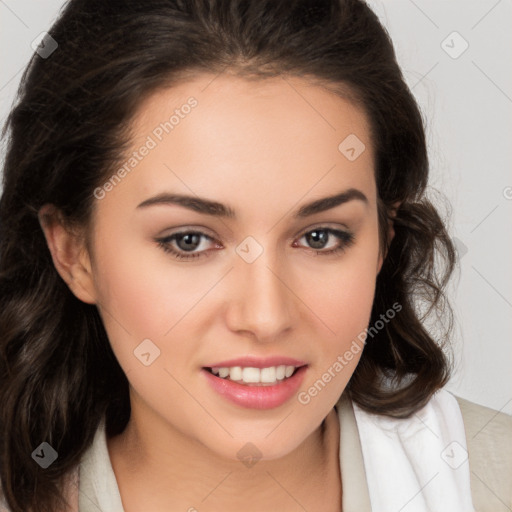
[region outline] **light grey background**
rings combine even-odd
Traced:
[[[512,214],[512,74],[510,65],[512,49],[512,0],[370,0],[370,4],[390,32],[405,77],[425,115],[431,165],[431,186],[446,195],[452,209],[449,227],[462,257],[449,289],[449,294],[456,318],[454,341],[456,369],[448,387],[454,393],[475,402],[512,414],[512,239],[510,235]],[[42,32],[48,29],[64,2],[60,0],[0,0],[0,122],[3,123],[12,103],[22,72],[32,53],[31,42]]]

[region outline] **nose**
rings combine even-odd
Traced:
[[[295,326],[299,315],[298,306],[299,300],[293,292],[293,283],[291,283],[291,272],[284,269],[284,262],[279,263],[276,257],[265,251],[260,257],[251,263],[241,260],[237,261],[229,279],[232,293],[229,293],[230,301],[227,314],[228,327],[234,332],[242,333],[249,333],[260,342],[272,342],[280,339]]]

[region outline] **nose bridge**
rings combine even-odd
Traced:
[[[282,331],[292,325],[295,315],[294,295],[286,285],[287,279],[286,265],[281,264],[275,249],[268,249],[249,237],[237,247],[238,258],[235,265],[235,271],[233,277],[236,281],[237,292],[231,308],[230,317],[232,321],[231,327],[235,330],[243,330],[250,331],[262,340],[275,338]]]

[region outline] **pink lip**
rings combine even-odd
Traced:
[[[304,379],[308,366],[302,366],[296,370],[291,377],[270,386],[246,385],[218,377],[203,368],[200,372],[204,375],[212,389],[225,398],[235,404],[243,407],[257,409],[269,409],[277,407],[288,401],[299,389]],[[229,361],[230,365],[233,361]]]
[[[205,368],[222,367],[235,367],[237,366],[244,367],[263,368],[282,365],[299,367],[304,366],[308,363],[293,358],[282,356],[275,356],[266,358],[249,356],[218,362],[214,364],[205,366]]]

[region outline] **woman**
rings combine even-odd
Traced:
[[[34,57],[22,81],[19,101],[8,119],[9,138],[0,206],[1,356],[1,482],[7,511],[313,510],[353,511],[491,510],[488,490],[474,486],[477,477],[500,498],[509,480],[511,462],[502,445],[509,419],[502,414],[492,418],[493,432],[477,445],[464,433],[481,426],[489,410],[453,397],[443,388],[449,377],[449,364],[441,346],[450,339],[434,340],[422,323],[428,312],[450,311],[443,292],[454,265],[454,250],[442,220],[426,197],[428,163],[421,115],[397,65],[391,42],[373,12],[361,1],[242,2],[238,1],[124,1],[70,0],[45,42]]]

